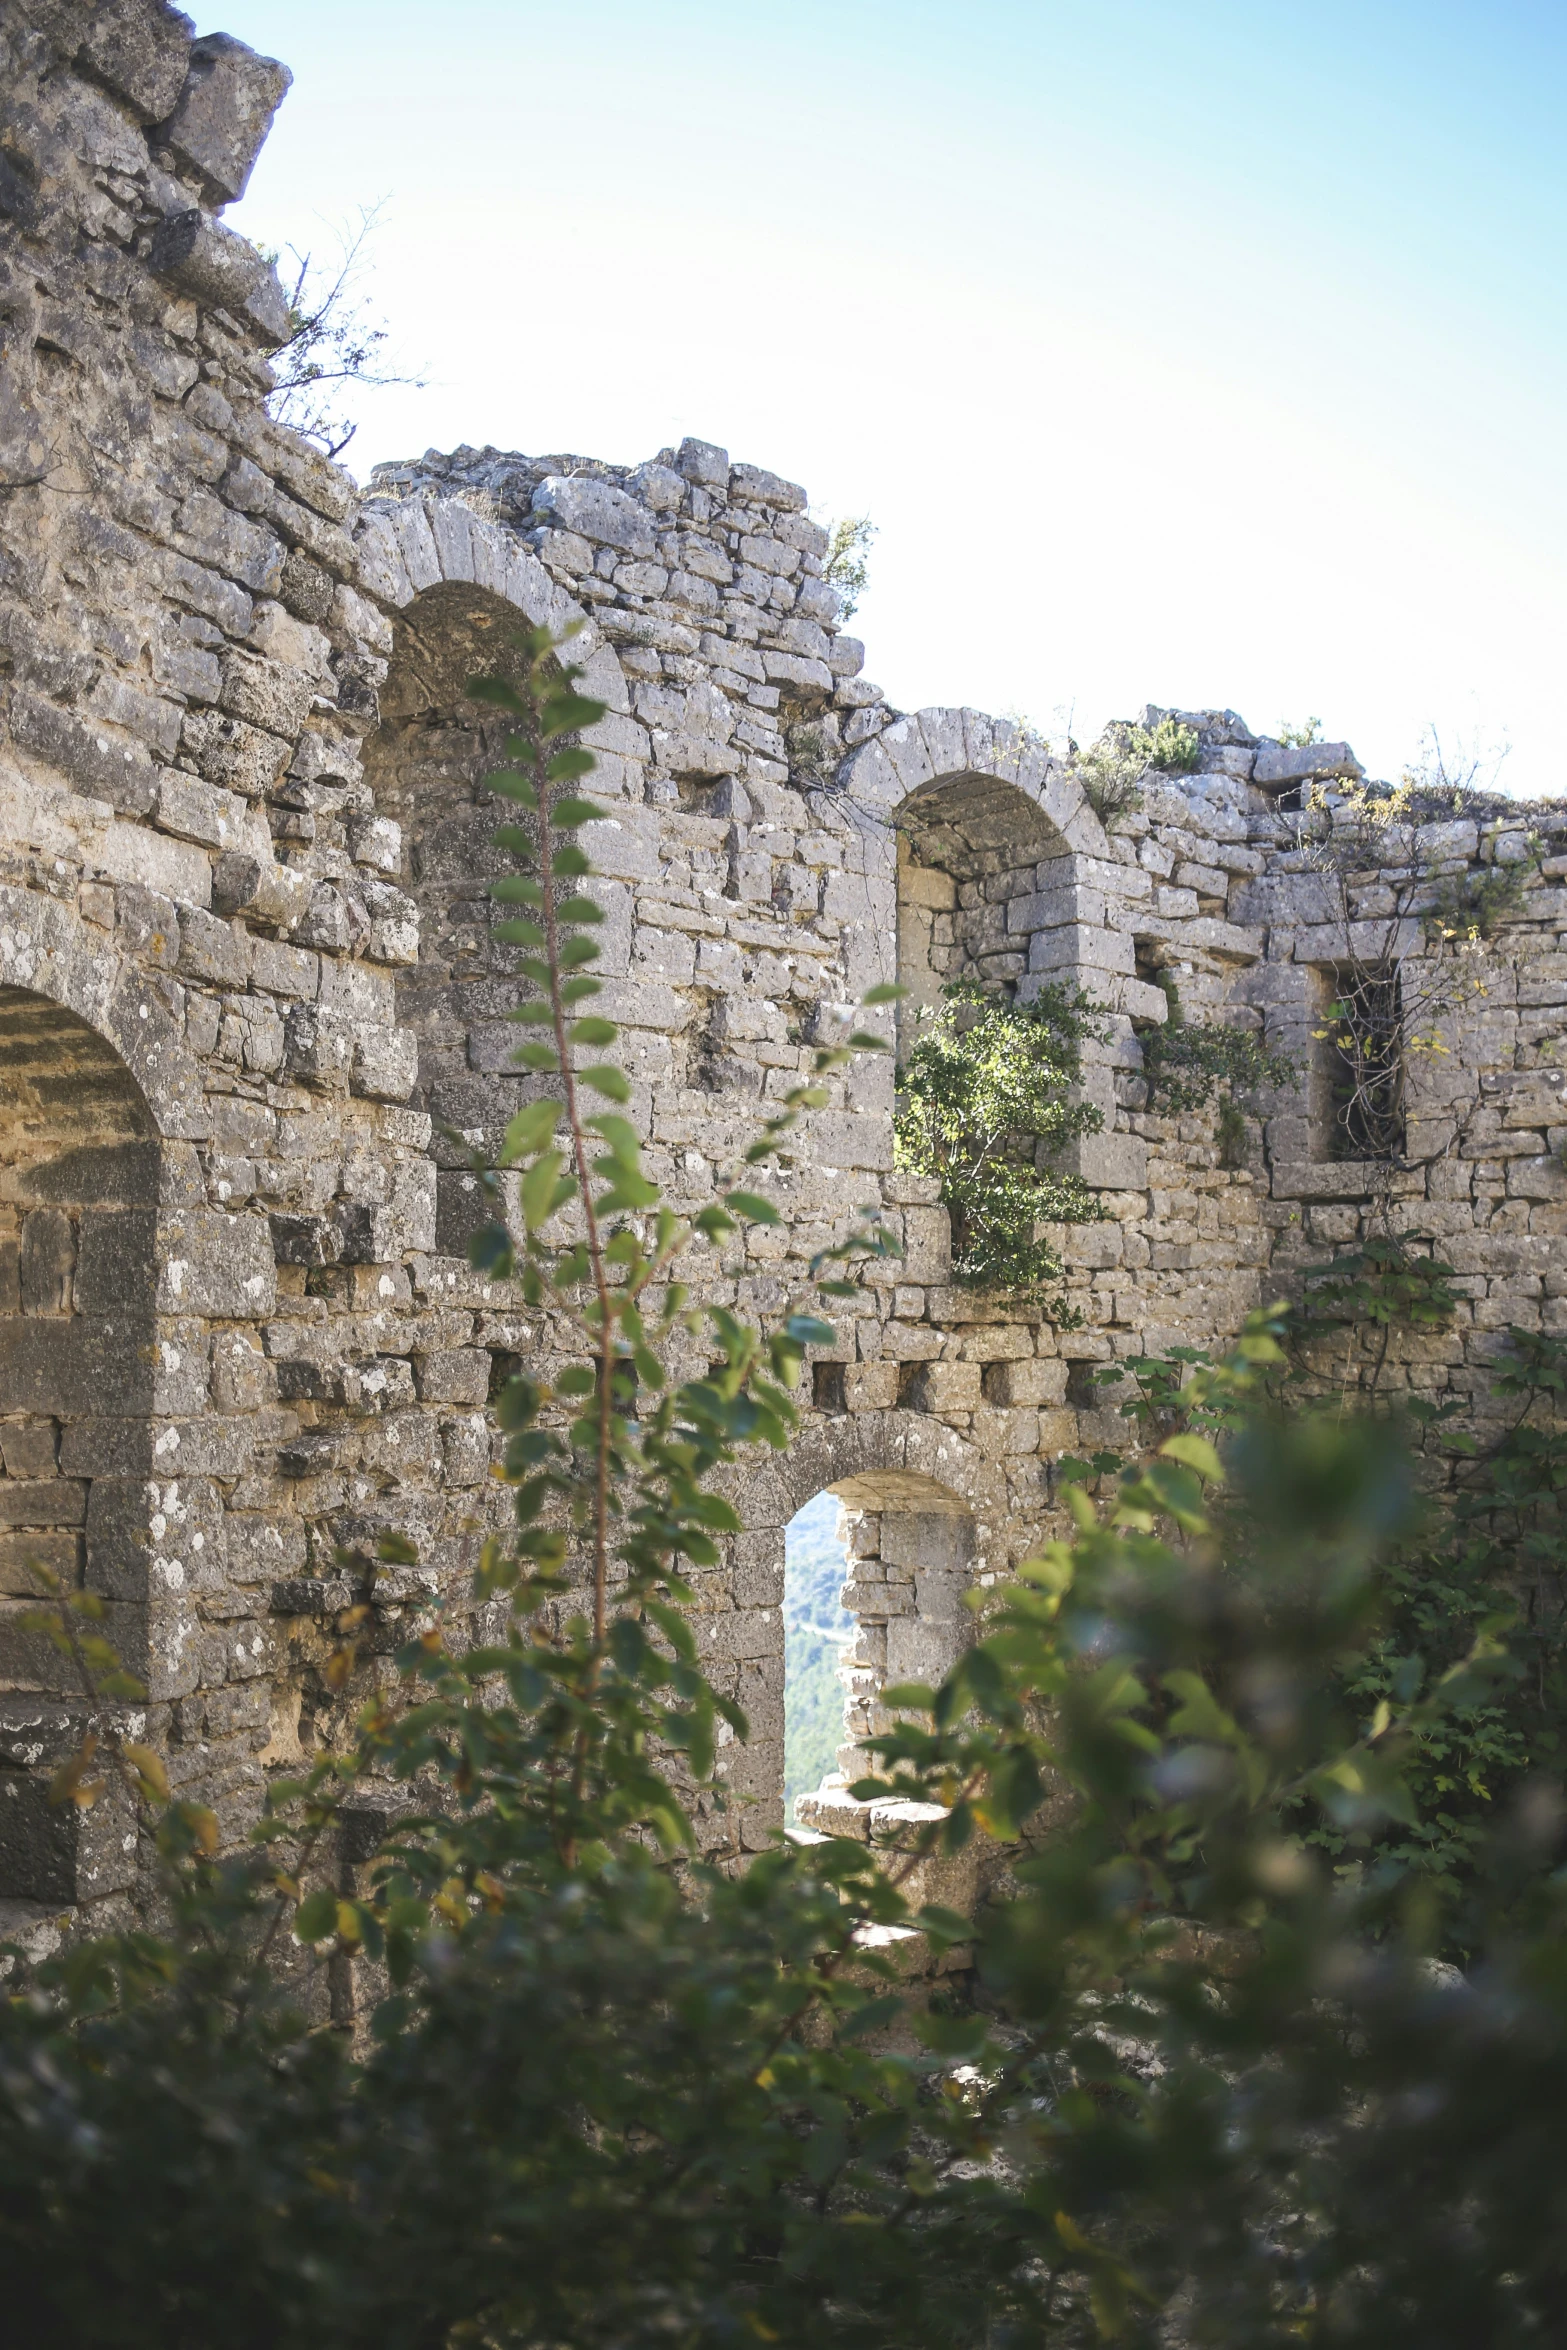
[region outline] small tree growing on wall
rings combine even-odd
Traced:
[[[836,517],[828,526],[828,547],[823,562],[822,577],[838,594],[840,619],[846,621],[856,614],[868,584],[870,549],[878,530],[869,515]]]
[[[1143,783],[1151,772],[1184,773],[1196,768],[1200,744],[1195,730],[1166,715],[1151,728],[1126,721],[1113,721],[1087,751],[1070,748],[1068,769],[1081,784],[1086,799],[1108,831],[1114,829],[1119,819],[1141,806]]]
[[[1267,1052],[1255,1032],[1232,1022],[1188,1023],[1174,974],[1165,967],[1156,974],[1168,1006],[1164,1024],[1145,1030],[1141,1037],[1148,1110],[1184,1115],[1220,1101],[1215,1137],[1223,1165],[1241,1164],[1246,1138],[1246,1115],[1260,1089],[1298,1085],[1301,1075],[1291,1056]]]
[[[967,980],[946,985],[939,1005],[922,1013],[914,1044],[900,1070],[894,1133],[898,1165],[936,1178],[952,1218],[955,1278],[974,1286],[1034,1300],[1062,1277],[1062,1259],[1043,1227],[1100,1220],[1104,1212],[1096,1194],[1078,1176],[1050,1171],[1047,1160],[1075,1137],[1099,1131],[1103,1119],[1097,1107],[1071,1098],[1081,1071],[1081,1041],[1104,1034],[1086,997],[1062,987],[1045,988],[1029,1003],[1014,1003]]]
[[[339,232],[337,257],[323,265],[313,253],[290,248],[286,259],[274,250],[265,254],[282,275],[290,329],[288,338],[271,356],[277,382],[266,403],[275,420],[319,445],[330,460],[342,456],[359,428],[345,405],[356,387],[421,386],[421,379],[398,370],[387,351],[391,332],[373,313],[362,291],[368,242],[376,229],[379,207],[361,210],[357,225]]]

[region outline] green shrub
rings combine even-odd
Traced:
[[[823,563],[822,577],[839,595],[840,620],[847,621],[855,615],[868,583],[869,551],[878,530],[868,515],[837,517],[829,526],[829,544]]]
[[[1151,729],[1126,721],[1112,721],[1088,752],[1074,752],[1069,762],[1087,800],[1108,830],[1141,805],[1143,781],[1150,772],[1185,773],[1196,769],[1200,755],[1199,737],[1195,731],[1167,714]]]
[[[1081,1070],[1081,1042],[1099,1033],[1095,1006],[1079,994],[1053,986],[1028,1003],[1014,1003],[965,980],[944,987],[940,1004],[922,1013],[916,1040],[899,1072],[895,1132],[897,1164],[912,1172],[936,1177],[952,1219],[954,1277],[962,1283],[1035,1299],[1062,1276],[1062,1260],[1038,1227],[1097,1220],[1104,1214],[1097,1196],[1076,1176],[1053,1173],[1035,1162],[1103,1124],[1098,1109],[1070,1099]]]
[[[1507,1833],[1509,1804],[1552,1811],[1567,1755],[1567,1431],[1559,1417],[1567,1391],[1567,1341],[1513,1329],[1491,1385],[1513,1408],[1501,1434],[1486,1448],[1454,1424],[1459,1404],[1402,1398],[1403,1427],[1433,1462],[1445,1459],[1453,1481],[1424,1497],[1402,1538],[1387,1545],[1380,1567],[1380,1619],[1374,1631],[1344,1664],[1339,1699],[1361,1725],[1373,1723],[1380,1705],[1402,1702],[1475,1650],[1507,1645],[1494,1670],[1410,1739],[1402,1765],[1408,1810],[1379,1823],[1343,1821],[1315,1812],[1300,1822],[1306,1841],[1332,1855],[1336,1868],[1385,1889],[1412,1882],[1430,1896],[1437,1946],[1444,1957],[1467,1962],[1483,1937],[1498,1832]],[[1326,1337],[1356,1342],[1345,1369],[1363,1377],[1358,1409],[1386,1415],[1377,1390],[1394,1330],[1437,1330],[1450,1323],[1457,1301],[1451,1271],[1416,1234],[1374,1236],[1305,1272],[1303,1304],[1279,1319],[1290,1348],[1273,1381],[1286,1408]],[[1234,1428],[1233,1418],[1216,1417],[1195,1374],[1209,1365],[1204,1350],[1176,1349],[1167,1357],[1138,1359],[1100,1374],[1105,1385],[1136,1384],[1122,1411],[1148,1434],[1198,1427],[1212,1441]],[[1120,1464],[1106,1453],[1101,1471]]]
[[[1525,916],[1528,877],[1537,869],[1541,850],[1536,841],[1532,863],[1495,865],[1442,878],[1423,916],[1428,934],[1438,941],[1471,937],[1489,941],[1503,924]]]
[[[1185,1116],[1220,1098],[1215,1137],[1222,1165],[1244,1165],[1247,1136],[1246,1110],[1262,1087],[1299,1086],[1302,1074],[1290,1055],[1266,1052],[1255,1032],[1226,1022],[1187,1023],[1174,974],[1165,967],[1156,975],[1169,1007],[1164,1024],[1140,1032],[1149,1110]]]
[[[1222,1090],[1233,1113],[1261,1089],[1300,1084],[1300,1070],[1290,1055],[1267,1052],[1253,1031],[1224,1022],[1197,1024],[1182,1022],[1146,1031],[1142,1039],[1150,1108],[1182,1116],[1209,1105]]]

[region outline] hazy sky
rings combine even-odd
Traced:
[[[426,386],[367,397],[353,466],[465,442],[634,462],[690,432],[806,483],[818,515],[869,512],[880,529],[860,617],[872,674],[898,703],[965,702],[1088,734],[1145,702],[1233,705],[1260,731],[1316,714],[1376,771],[1396,775],[1432,720],[1449,736],[1513,744],[1501,778],[1512,790],[1561,790],[1567,586],[1565,2],[1190,0],[608,0],[558,11],[488,0],[225,0],[215,24],[288,61],[297,79],[234,223],[265,242],[324,248],[360,205],[385,200],[370,291]]]

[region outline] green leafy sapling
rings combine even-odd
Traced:
[[[1156,976],[1168,1004],[1164,1024],[1146,1029],[1141,1036],[1149,1112],[1187,1116],[1218,1100],[1219,1110],[1215,1136],[1223,1164],[1239,1164],[1244,1154],[1247,1113],[1261,1090],[1301,1084],[1301,1070],[1289,1054],[1268,1052],[1254,1031],[1227,1021],[1193,1023],[1186,1019],[1175,975],[1165,967]]]
[[[1167,713],[1150,728],[1128,721],[1112,721],[1087,751],[1071,750],[1068,765],[1101,822],[1110,830],[1141,806],[1144,781],[1153,772],[1178,773],[1194,771],[1201,755],[1197,732]]]
[[[822,566],[822,578],[838,593],[840,618],[845,622],[855,616],[868,584],[870,549],[878,529],[868,515],[836,517],[828,526],[828,544]]]
[[[1062,1278],[1062,1259],[1043,1227],[1096,1220],[1105,1212],[1096,1194],[1076,1175],[1054,1171],[1048,1161],[1075,1137],[1099,1131],[1103,1116],[1095,1105],[1071,1098],[1081,1071],[1081,1042],[1103,1034],[1089,999],[1061,987],[1048,987],[1029,1003],[1014,1003],[966,981],[944,987],[940,1004],[922,1013],[914,1044],[899,1072],[895,1130],[897,1162],[912,1172],[936,1177],[952,1217],[955,1277],[962,1283],[1035,1299]]]

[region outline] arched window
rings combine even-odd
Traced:
[[[493,1152],[515,1110],[543,1088],[514,1062],[522,1036],[508,1018],[519,997],[516,950],[494,940],[494,921],[516,910],[493,907],[491,883],[515,869],[492,835],[517,812],[484,787],[484,776],[506,763],[507,718],[466,693],[472,677],[517,675],[528,615],[500,592],[456,580],[424,588],[397,616],[388,674],[379,694],[380,723],[364,746],[364,768],[379,817],[392,819],[402,832],[396,880],[419,908],[419,961],[398,975],[397,1020],[419,1038],[419,1066],[414,1102],[434,1118],[431,1152],[437,1163],[437,1251],[460,1256],[484,1212],[481,1193],[446,1128]],[[626,882],[595,877],[587,886],[606,909],[594,974],[612,979],[627,972],[631,937],[630,898]],[[631,1029],[617,1050],[633,1078],[655,1045],[647,1033]],[[621,761],[601,750],[591,790],[614,797]]]
[[[519,1033],[505,1021],[517,989],[509,977],[515,958],[492,941],[490,884],[512,866],[491,839],[505,811],[481,779],[504,760],[505,718],[467,696],[467,680],[479,674],[505,674],[516,662],[525,616],[496,592],[448,582],[424,590],[397,618],[390,670],[379,696],[381,723],[365,744],[365,772],[379,815],[396,821],[402,832],[400,881],[420,910],[419,962],[399,978],[397,1018],[419,1036],[418,1106],[431,1111],[437,1126],[437,1248],[459,1255],[482,1211],[479,1192],[438,1130],[450,1126],[494,1149],[528,1082],[511,1064]]]
[[[907,993],[899,1007],[899,1054],[909,1050],[921,1007],[938,1002],[943,985],[963,977],[1025,993],[1031,971],[1054,977],[1077,960],[1074,862],[1063,834],[1028,794],[1005,779],[963,774],[927,786],[906,800],[898,816],[898,978]]]
[[[907,1681],[938,1685],[970,1641],[974,1620],[963,1598],[975,1572],[975,1522],[965,1502],[936,1479],[918,1472],[893,1470],[851,1475],[815,1497],[797,1513],[786,1532],[785,1621],[786,1825],[814,1825],[824,1803],[842,1807],[841,1787],[861,1774],[863,1741],[889,1726],[881,1691]],[[837,1753],[819,1781],[806,1783],[826,1754],[831,1734]],[[842,1584],[841,1605],[833,1612],[835,1578]]]

